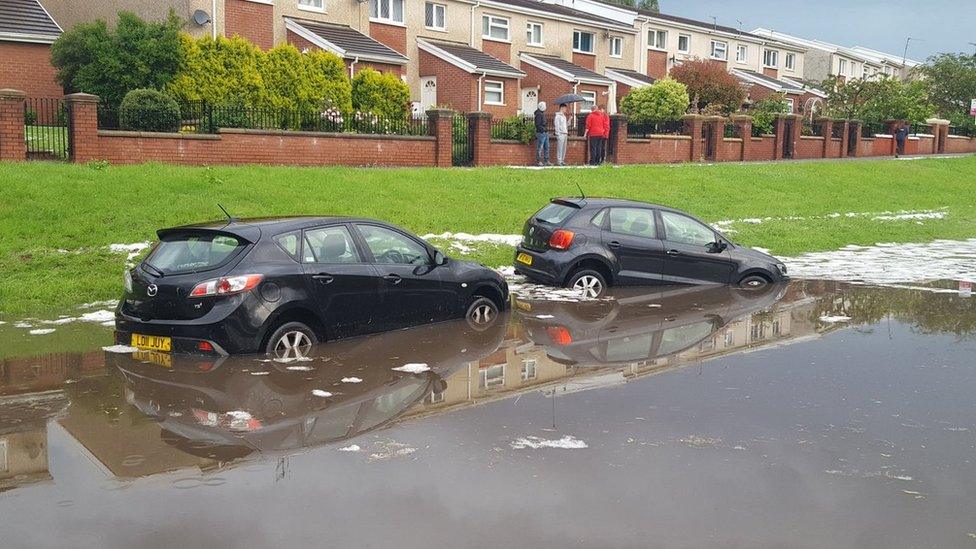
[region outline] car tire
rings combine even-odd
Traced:
[[[298,322],[288,322],[275,330],[269,339],[264,352],[274,360],[288,361],[295,360],[309,356],[311,349],[318,341],[314,331],[305,324]]]
[[[603,275],[597,271],[589,269],[581,269],[571,275],[566,285],[567,288],[581,291],[585,297],[593,298],[600,297],[606,290],[607,286],[606,281]]]
[[[747,275],[740,280],[738,284],[740,288],[752,290],[757,290],[762,289],[768,286],[770,282],[766,277],[759,275]]]
[[[486,330],[495,324],[499,316],[499,309],[497,304],[489,298],[481,296],[475,296],[468,307],[465,317],[469,326],[475,330],[480,331]]]

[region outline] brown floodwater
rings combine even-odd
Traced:
[[[257,356],[210,359],[102,351],[112,343],[111,328],[84,322],[53,323],[54,332],[29,334],[36,321],[0,323],[0,537],[3,547],[718,547],[972,547],[976,542],[976,297],[956,282],[938,281],[925,288],[888,288],[797,280],[759,293],[719,287],[620,290],[607,300],[575,302],[514,298],[511,312],[486,330],[456,321],[317,346],[306,360],[278,364]]]

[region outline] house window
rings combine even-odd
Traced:
[[[667,32],[662,30],[652,30],[654,29],[648,31],[648,47],[650,48],[664,50],[666,47]]]
[[[446,30],[446,5],[430,2],[425,2],[425,26],[428,28],[438,30]]]
[[[785,69],[789,71],[795,71],[796,65],[796,54],[792,53],[787,53],[785,57]]]
[[[763,51],[763,66],[768,67],[774,68],[778,67],[778,51],[767,49]]]
[[[370,18],[377,21],[384,22],[389,22],[402,24],[404,21],[403,0],[370,0]]]
[[[526,30],[527,38],[527,44],[531,46],[543,46],[543,40],[542,35],[543,27],[542,23],[528,22]]]
[[[504,377],[505,373],[505,364],[499,364],[480,370],[479,389],[489,389],[500,386],[503,386],[505,381]]]
[[[590,112],[596,104],[596,92],[592,91],[581,91],[580,94],[584,97],[584,101],[581,102],[580,108],[581,112]]]
[[[488,105],[504,105],[504,82],[501,81],[485,80],[484,85],[484,103]]]
[[[527,381],[536,379],[537,360],[535,359],[524,359],[521,363],[521,377],[522,381]]]
[[[298,0],[298,8],[300,9],[312,11],[324,11],[324,0]]]
[[[738,44],[736,50],[736,62],[741,63],[748,63],[748,45]]]
[[[719,60],[727,60],[727,43],[725,42],[712,40],[711,43],[710,54],[711,58]]]
[[[509,41],[509,19],[495,16],[483,15],[483,38],[487,38],[492,40]]]
[[[428,404],[434,404],[439,403],[444,401],[445,397],[445,392],[431,392],[426,400]]]
[[[611,57],[615,57],[619,58],[622,57],[622,51],[623,41],[622,37],[611,37],[609,44],[609,54]]]
[[[839,59],[838,66],[838,75],[843,75],[846,73],[847,69],[847,60],[845,59]]]
[[[691,36],[686,34],[678,34],[678,52],[683,53],[690,53],[690,48]]]
[[[789,114],[794,112],[795,104],[795,100],[792,98],[787,98],[786,101],[785,99]]]
[[[731,347],[735,345],[735,332],[730,328],[725,332],[724,343],[724,347]]]
[[[573,51],[585,53],[594,53],[594,34],[592,33],[576,30],[573,31]]]
[[[857,74],[856,67],[856,63],[852,62],[850,65],[850,76],[852,77],[856,75]]]

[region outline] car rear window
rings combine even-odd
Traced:
[[[557,225],[561,224],[579,210],[573,207],[556,203],[550,203],[534,215],[535,219],[550,224]]]
[[[246,242],[231,235],[209,232],[190,232],[167,235],[163,238],[145,262],[166,274],[188,273],[213,269],[219,267],[231,259],[245,246]]]

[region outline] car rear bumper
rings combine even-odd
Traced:
[[[513,259],[513,265],[517,272],[535,281],[549,285],[562,286],[570,263],[561,255],[555,258],[556,252],[546,251],[542,252],[528,249],[520,245],[516,249]],[[532,264],[528,265],[516,259],[522,253],[529,255],[532,259]]]

